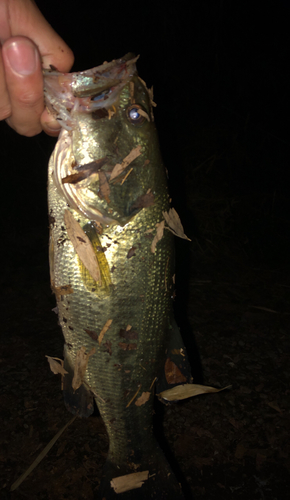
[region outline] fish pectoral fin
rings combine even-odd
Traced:
[[[168,338],[166,356],[165,361],[156,383],[156,393],[158,394],[166,390],[171,389],[174,385],[181,384],[191,384],[193,380],[191,372],[191,367],[188,358],[185,346],[182,339],[179,329],[174,319],[172,326],[168,333]]]
[[[78,389],[74,390],[72,384],[74,375],[74,371],[68,359],[66,344],[64,347],[64,368],[68,373],[64,375],[63,382],[63,390],[64,402],[67,409],[73,414],[78,416],[82,418],[86,418],[90,416],[94,411],[94,400],[93,395],[89,389],[82,383]]]

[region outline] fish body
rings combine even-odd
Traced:
[[[136,489],[125,492],[123,498],[178,498],[183,498],[179,485],[153,436],[152,429],[153,402],[156,379],[163,371],[169,345],[181,346],[181,340],[173,318],[172,305],[174,266],[173,233],[165,229],[161,239],[153,241],[158,229],[164,227],[164,213],[169,211],[169,197],[165,170],[161,158],[152,110],[152,97],[136,72],[136,58],[126,57],[81,73],[63,74],[53,71],[44,73],[46,105],[64,126],[49,163],[48,186],[50,229],[50,268],[52,288],[56,296],[59,319],[65,340],[64,351],[64,396],[67,409],[80,416],[87,416],[93,412],[93,397],[105,423],[109,438],[109,452],[100,489],[100,498],[115,498],[118,487],[114,486],[113,478],[137,472],[149,472]],[[184,358],[179,356],[181,366]]]

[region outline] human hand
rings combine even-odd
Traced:
[[[60,130],[59,124],[47,111],[44,105],[42,68],[49,68],[51,64],[59,71],[68,73],[75,59],[71,50],[49,24],[38,9],[33,0],[0,0],[0,39],[2,46],[0,50],[0,120],[4,120],[18,133],[29,137],[37,134],[44,130],[48,135],[57,136]]]

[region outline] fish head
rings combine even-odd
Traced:
[[[105,224],[115,224],[124,225],[143,208],[153,206],[159,189],[164,192],[165,178],[152,111],[153,99],[145,84],[137,75],[135,63],[137,58],[126,57],[84,72],[67,74],[52,72],[45,74],[45,93],[47,106],[64,127],[54,153],[54,181],[59,191],[70,206],[90,220],[96,220]]]

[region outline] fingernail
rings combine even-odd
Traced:
[[[60,130],[61,128],[61,127],[58,121],[56,120],[50,120],[52,121],[47,121],[45,122],[45,126],[50,129],[56,131],[56,130]]]
[[[34,73],[37,67],[37,57],[38,57],[36,49],[30,42],[23,41],[16,41],[5,47],[5,51],[10,65],[13,71],[22,76],[28,76]]]

